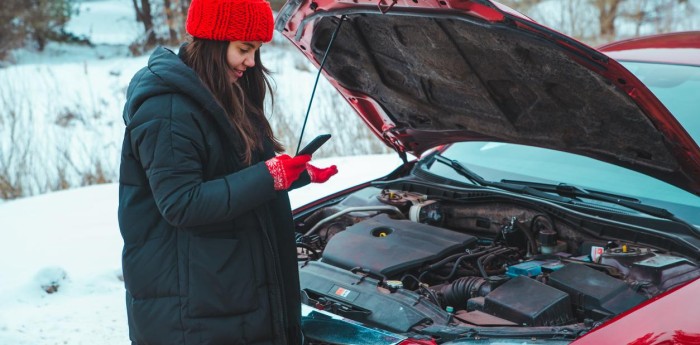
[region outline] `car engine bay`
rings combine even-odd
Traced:
[[[429,336],[442,342],[457,338],[494,335],[505,336],[550,337],[572,339],[661,293],[700,276],[700,270],[695,259],[659,247],[635,238],[615,239],[606,234],[599,235],[564,212],[505,197],[495,197],[487,192],[466,198],[437,193],[426,188],[397,188],[388,184],[361,188],[343,197],[298,214],[295,218],[297,229],[297,247],[303,303],[366,324],[399,333]]]

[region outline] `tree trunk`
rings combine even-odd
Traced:
[[[190,0],[180,0],[181,2],[181,9],[182,17],[185,18],[187,17],[189,8]]]
[[[132,3],[135,11],[136,19],[138,22],[142,22],[142,15],[140,9],[138,5],[137,0],[132,0]]]
[[[601,38],[605,41],[609,41],[614,39],[616,33],[615,24],[615,20],[618,14],[618,10],[620,3],[624,0],[594,0],[594,4],[599,11],[599,18],[600,32]]]
[[[146,35],[146,45],[150,47],[156,45],[156,38],[154,30],[153,20],[151,11],[150,0],[141,0],[141,6],[139,7],[137,0],[132,0],[133,5],[137,16],[137,20],[143,23],[144,27],[144,31]]]
[[[153,20],[151,11],[150,0],[141,0],[143,19],[144,26],[147,37],[146,43],[148,47],[156,45],[156,38],[154,30]]]
[[[166,21],[168,26],[169,32],[169,44],[176,44],[179,40],[178,34],[175,28],[176,22],[175,24],[174,18],[172,6],[173,6],[171,0],[163,0],[164,8],[166,17]]]

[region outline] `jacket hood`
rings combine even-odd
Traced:
[[[319,66],[343,15],[343,20],[324,65],[324,74],[379,138],[399,152],[407,152],[418,156],[434,146],[460,141],[493,141],[514,143],[576,153],[645,173],[700,195],[700,149],[660,101],[633,75],[618,63],[590,47],[538,24],[499,5],[485,0],[447,0],[438,2],[408,1],[402,2],[380,1],[369,4],[337,0],[320,0],[304,7],[302,1],[292,0],[277,15],[276,29],[289,38],[312,63]]]
[[[158,46],[149,58],[147,66],[138,71],[128,86],[123,116],[125,124],[129,123],[140,106],[149,98],[164,94],[181,94],[185,95],[213,114],[224,112],[214,98],[192,69],[183,63],[179,56],[169,49]]]

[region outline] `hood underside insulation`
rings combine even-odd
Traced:
[[[621,165],[634,168],[645,167],[658,171],[673,171],[679,168],[663,137],[632,99],[601,76],[574,61],[555,44],[501,24],[489,24],[450,17],[428,17],[368,14],[351,15],[341,27],[325,66],[326,72],[347,89],[368,95],[377,101],[399,128],[427,131],[462,131],[485,139],[536,146],[594,156]],[[339,19],[330,15],[315,22],[311,49],[320,62]]]

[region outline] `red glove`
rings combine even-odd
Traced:
[[[310,177],[312,183],[323,183],[327,181],[330,177],[338,173],[337,166],[333,165],[327,168],[318,168],[314,166],[309,163],[306,164],[306,169]]]
[[[311,155],[303,155],[292,157],[285,154],[269,159],[265,163],[274,180],[274,190],[285,190],[289,188],[293,182],[297,180],[302,172],[306,169],[306,163],[311,160]]]

